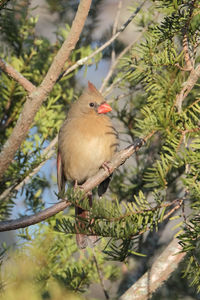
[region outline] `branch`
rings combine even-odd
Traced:
[[[101,93],[102,91],[105,87],[105,86],[107,83],[112,74],[112,70],[111,72],[112,67],[116,60],[116,55],[114,47],[114,43],[112,46],[111,59],[110,68],[108,73],[101,86],[100,91]],[[116,14],[113,25],[112,33],[113,37],[116,33],[117,31],[117,28],[119,20],[120,13],[122,6],[122,0],[119,0],[118,3],[117,11]]]
[[[89,60],[99,53],[111,44],[126,28],[141,9],[147,0],[146,0],[142,2],[142,3],[128,19],[115,34],[109,40],[96,50],[88,56],[81,59],[76,62],[76,63],[61,74],[58,79],[59,80],[63,77],[67,75],[71,72],[78,68],[78,67],[83,65]]]
[[[0,68],[8,75],[13,79],[19,83],[28,93],[33,92],[36,87],[27,79],[20,73],[16,70],[10,65],[1,58],[0,59]]]
[[[173,272],[177,269],[178,265],[182,260],[185,257],[186,253],[180,252],[182,248],[179,244],[179,239],[173,239],[167,247],[162,253],[156,260],[153,264],[151,268],[134,284],[118,299],[121,300],[146,300],[150,299],[151,295],[168,279]]]
[[[108,82],[112,75],[120,60],[133,46],[142,36],[145,31],[146,31],[148,27],[145,27],[141,32],[136,39],[135,39],[126,47],[124,49],[118,56],[114,62],[112,64],[109,70],[107,75],[104,80],[100,89],[98,90],[101,92],[103,91]],[[106,90],[104,94],[109,94],[112,89],[115,84],[116,86],[116,82],[113,82],[111,86]]]
[[[200,63],[196,68],[191,71],[189,76],[187,80],[184,84],[184,86],[181,91],[176,97],[176,106],[178,110],[179,113],[181,113],[182,109],[182,103],[184,99],[185,99],[196,83],[200,76]]]
[[[62,211],[67,208],[70,204],[70,202],[64,201],[60,201],[54,205],[38,213],[29,216],[19,217],[21,218],[5,221],[0,222],[0,232],[14,230],[21,228],[24,228],[38,223],[47,219],[52,216],[53,216],[61,211]]]
[[[178,65],[180,64],[176,64],[181,70],[186,71],[190,71],[190,74],[186,82],[184,82],[184,85],[180,93],[176,96],[176,100],[175,104],[177,108],[179,113],[181,113],[182,109],[182,104],[184,99],[185,99],[196,83],[200,76],[200,65],[197,65],[196,70],[194,67],[194,57],[192,58],[190,57],[188,40],[186,32],[186,28],[185,31],[183,38],[183,51],[185,62],[185,67],[183,68]],[[190,17],[191,17],[194,7],[195,6],[193,6],[190,12]],[[196,1],[194,1],[193,5],[194,5]],[[188,22],[190,22],[190,18]]]
[[[63,68],[66,61],[69,57],[72,51],[75,47],[79,39],[82,30],[86,20],[92,0],[81,0],[74,20],[69,34],[67,38],[58,52],[53,61],[41,85],[37,88],[28,96],[16,125],[11,135],[5,144],[0,155],[0,179],[6,170],[13,159],[16,152],[25,138],[30,128],[36,114],[40,107],[51,91],[57,79]]]
[[[101,270],[98,264],[98,263],[95,252],[95,248],[94,247],[92,248],[93,252],[93,258],[97,271],[100,283],[101,286],[104,293],[105,298],[108,300],[110,299],[109,294],[105,286],[103,275]]]
[[[183,50],[185,62],[186,66],[185,67],[186,70],[191,71],[193,68],[194,70],[194,62],[191,58],[190,56],[189,49],[187,34],[185,32],[183,39]]]
[[[145,142],[156,132],[152,132],[143,140],[139,139],[132,145],[117,153],[109,164],[109,175],[107,171],[108,170],[100,169],[98,173],[89,179],[79,188],[86,193],[91,190],[98,185],[103,181],[117,168],[121,165],[132,155],[145,144]],[[54,215],[63,210],[71,204],[68,199],[64,199],[64,200],[36,214],[29,216],[27,216],[13,220],[4,221],[0,222],[0,232],[12,230],[26,227],[32,225],[36,224]]]

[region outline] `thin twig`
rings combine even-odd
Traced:
[[[19,184],[12,186],[6,189],[0,196],[0,201],[4,199],[12,192],[17,191],[31,179],[41,168],[46,162],[49,159],[54,155],[55,151],[53,148],[54,148],[58,140],[58,134],[51,142],[43,151],[41,155],[41,159],[43,160],[40,164],[33,169],[31,173],[26,176]]]
[[[115,35],[116,31],[117,33],[117,28],[119,20],[120,13],[122,6],[122,0],[119,0],[118,3],[117,11],[116,14],[113,25],[112,35]]]
[[[98,173],[89,179],[80,187],[82,192],[83,191],[86,193],[90,191],[98,185],[108,177],[117,168],[121,165],[132,155],[145,144],[146,141],[151,138],[151,137],[155,132],[153,131],[147,136],[142,140],[138,140],[132,145],[117,153],[109,164],[109,175],[107,171],[108,170],[100,169]],[[4,221],[0,222],[0,232],[5,231],[22,228],[38,223],[54,215],[63,210],[71,204],[67,199],[62,199],[64,200],[52,206],[51,207],[31,216],[27,216],[13,220]]]
[[[119,20],[121,10],[122,6],[122,0],[119,0],[118,3],[118,5],[116,15],[114,20],[112,32],[112,36],[114,36],[116,34]],[[115,60],[115,51],[114,42],[112,45],[111,60],[111,66],[114,62]]]
[[[107,291],[104,283],[104,279],[101,271],[98,265],[98,262],[97,261],[94,247],[92,248],[93,252],[93,258],[97,271],[99,277],[100,283],[106,299],[110,299],[109,295]]]
[[[0,58],[0,68],[9,76],[20,84],[24,89],[30,93],[33,92],[36,87],[27,79],[20,73],[16,70],[10,65],[6,62],[5,63],[4,59]]]
[[[83,66],[85,63],[103,50],[110,45],[113,41],[117,39],[120,34],[124,31],[129,24],[138,13],[141,9],[147,0],[146,0],[142,2],[142,3],[128,19],[120,28],[116,33],[116,34],[109,39],[109,40],[96,50],[90,54],[90,55],[79,60],[72,66],[66,70],[59,76],[58,80],[67,75],[71,72],[78,68],[79,66]]]
[[[116,58],[115,47],[114,49],[114,44],[112,44],[111,60],[110,67],[109,71],[105,79],[104,80],[100,89],[100,92],[102,92],[102,90],[103,90],[105,86],[112,74],[112,67],[115,62]],[[114,36],[116,34],[117,30],[117,28],[119,20],[120,13],[122,5],[122,0],[119,0],[118,4],[117,11],[113,26],[112,35]]]
[[[100,89],[100,92],[102,92],[105,87],[110,79],[121,58],[129,51],[138,40],[142,37],[144,33],[147,29],[149,27],[145,27],[137,37],[136,39],[135,39],[126,47],[124,49],[118,56],[114,62],[111,66],[107,75],[104,80],[102,85]],[[113,82],[110,86],[104,93],[104,95],[108,95],[116,84],[119,82],[117,81],[118,82]],[[121,79],[120,80],[121,82]]]

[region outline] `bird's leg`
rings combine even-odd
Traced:
[[[77,180],[75,180],[74,185],[74,189],[77,189],[78,188],[78,184]]]

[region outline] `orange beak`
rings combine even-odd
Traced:
[[[108,112],[112,111],[112,109],[110,105],[106,103],[101,104],[98,108],[98,112],[99,114],[103,113],[104,114]]]

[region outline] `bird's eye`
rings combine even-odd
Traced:
[[[90,103],[89,104],[90,107],[94,107],[95,104],[92,102]]]

